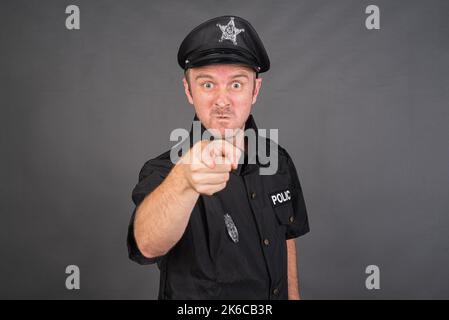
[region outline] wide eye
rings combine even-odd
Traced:
[[[208,89],[212,89],[213,87],[213,83],[209,82],[206,82],[202,84],[203,88]]]
[[[238,82],[233,82],[232,84],[232,88],[235,89],[240,89],[242,86],[242,84]]]

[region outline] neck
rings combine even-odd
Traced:
[[[244,125],[242,128],[236,129],[235,130],[234,135],[227,137],[226,140],[227,141],[234,145],[236,147],[243,151],[245,150],[244,135]]]

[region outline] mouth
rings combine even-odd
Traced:
[[[229,120],[231,117],[228,115],[216,115],[215,117],[220,120]]]

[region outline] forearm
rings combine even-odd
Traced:
[[[137,208],[134,224],[134,233],[139,250],[147,257],[154,257],[163,255],[171,249],[179,240],[182,236],[186,228],[192,211],[199,196],[197,192],[188,186],[188,182],[183,179],[179,170],[178,166],[175,166],[160,186],[147,196]]]
[[[299,300],[300,298],[298,280],[297,268],[296,251],[296,245],[294,239],[286,240],[287,244],[287,264],[288,286],[288,300]]]

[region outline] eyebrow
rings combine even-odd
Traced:
[[[246,74],[237,74],[231,77],[234,78],[232,79],[240,77],[244,77],[248,79],[249,79],[248,75]]]
[[[213,79],[214,78],[210,75],[206,74],[200,74],[196,76],[195,79],[196,80],[203,78],[209,79]],[[231,77],[231,79],[240,78],[238,77],[243,77],[249,79],[248,75],[244,74],[236,74]]]
[[[213,77],[209,75],[205,74],[200,74],[196,76],[195,79],[196,80],[203,78],[213,79]]]

